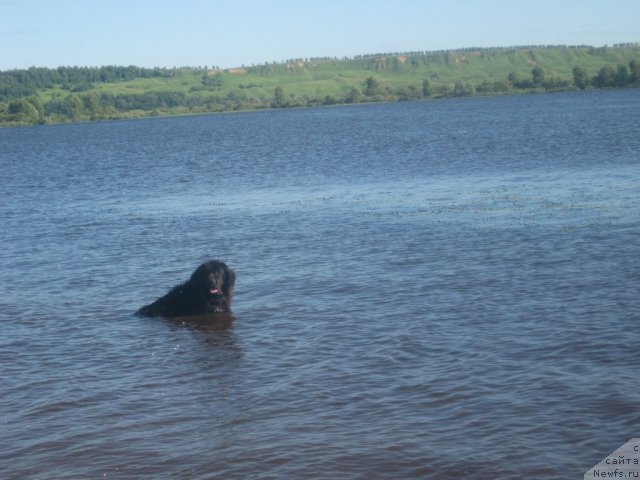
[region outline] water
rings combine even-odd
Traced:
[[[452,100],[6,129],[1,130],[0,279],[0,475],[3,479],[158,478],[414,478],[429,479],[576,478],[639,431],[640,299],[640,89],[586,93]],[[186,322],[136,317],[131,313],[184,280],[205,258],[222,258],[238,275],[233,317]]]

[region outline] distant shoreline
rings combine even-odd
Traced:
[[[286,62],[234,68],[223,70],[212,66],[148,69],[132,66],[33,68],[0,72],[0,126],[16,126],[235,112],[272,109],[436,99],[617,88],[640,87],[640,44],[624,44],[611,47],[568,46],[471,49],[434,52],[414,52],[370,55],[348,58],[293,59]]]
[[[584,90],[569,89],[565,90],[534,92],[520,92],[497,94],[476,95],[463,97],[442,97],[422,99],[374,101],[354,103],[340,103],[328,105],[320,105],[281,107],[271,107],[240,110],[232,110],[213,112],[192,112],[170,113],[155,115],[124,116],[120,117],[108,118],[74,120],[55,122],[12,124],[6,124],[0,123],[0,129],[9,128],[23,128],[45,126],[53,126],[83,124],[102,122],[127,121],[141,121],[159,118],[171,118],[242,114],[260,112],[313,109],[318,108],[348,108],[356,106],[361,106],[381,104],[390,104],[412,102],[424,102],[487,98],[535,95],[547,95],[565,93],[573,93],[578,94],[599,91],[595,89]],[[607,90],[621,90],[624,88],[610,88]],[[638,87],[626,87],[630,88],[640,88]]]

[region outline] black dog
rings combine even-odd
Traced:
[[[165,295],[154,302],[139,309],[136,313],[140,315],[153,317],[157,316],[172,317],[203,315],[220,312],[230,312],[235,281],[235,273],[222,262],[213,260],[204,263],[197,268],[188,281],[175,287]]]

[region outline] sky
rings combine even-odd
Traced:
[[[460,48],[529,45],[587,45],[598,46],[640,41],[640,0],[302,0],[0,0],[0,71],[32,67],[134,65],[146,67],[203,66],[226,68],[299,58],[324,57],[350,57],[363,54],[443,50]]]

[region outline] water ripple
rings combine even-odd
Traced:
[[[639,91],[617,91],[379,105],[0,130],[0,158],[5,202],[0,205],[0,278],[4,289],[0,304],[0,477],[9,479],[82,478],[409,478],[446,479],[577,478],[638,431],[640,415],[637,411],[640,302],[640,195],[638,161]],[[233,315],[215,318],[153,319],[135,317],[132,312],[190,275],[195,265],[210,256],[226,260],[238,273]]]

